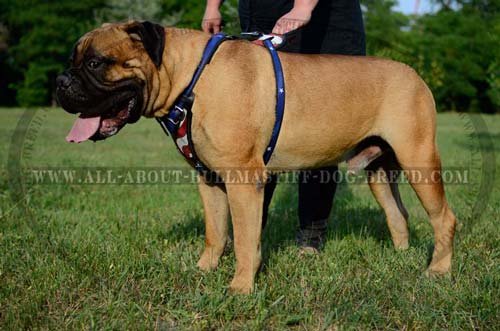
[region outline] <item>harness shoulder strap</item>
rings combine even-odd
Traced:
[[[191,94],[204,69],[207,64],[209,64],[214,54],[220,45],[225,41],[229,39],[233,39],[233,36],[228,36],[223,33],[218,33],[212,37],[208,42],[203,54],[200,62],[190,83],[184,92],[183,95],[187,96]]]
[[[191,111],[194,100],[193,90],[201,75],[206,65],[209,64],[213,56],[222,42],[234,38],[221,33],[211,37],[207,44],[203,53],[202,58],[188,86],[179,97],[174,104],[167,115],[157,119],[165,133],[170,133],[178,150],[185,158],[198,172],[207,174],[209,170],[201,161],[197,156],[191,138],[191,124],[190,126],[192,112]]]

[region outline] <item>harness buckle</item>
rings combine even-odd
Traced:
[[[178,111],[180,114],[180,116],[176,117],[176,120],[173,119],[169,117],[166,119],[175,126],[177,127],[185,118],[187,114],[187,110],[184,108],[177,105],[174,105],[174,110]]]
[[[241,32],[240,34],[242,38],[247,40],[252,41],[259,39],[263,34],[262,32],[256,31],[253,31],[249,32]]]

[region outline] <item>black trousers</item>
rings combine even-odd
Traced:
[[[361,8],[358,0],[320,0],[312,13],[310,22],[297,31],[300,37],[294,44],[287,47],[286,51],[299,53],[322,54],[365,55],[365,34]],[[265,33],[270,33],[278,19],[290,11],[293,7],[294,0],[239,0],[239,12],[241,28],[244,32],[257,31]]]
[[[312,14],[310,22],[303,27],[290,33],[294,37],[289,39],[295,41],[280,50],[297,53],[321,54],[366,55],[365,36],[362,14],[359,0],[320,0]],[[326,219],[331,210],[336,189],[335,173],[339,169],[335,166],[328,168],[299,172],[299,220],[301,229],[307,229],[314,225],[314,222]],[[294,0],[239,0],[239,11],[241,27],[244,32],[257,31],[265,33],[270,33],[278,19],[290,11],[293,7]],[[267,222],[268,208],[272,198],[277,182],[276,176],[272,176],[266,185],[265,190],[263,217],[263,227]],[[325,181],[325,177],[331,179]]]

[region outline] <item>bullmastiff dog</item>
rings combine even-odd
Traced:
[[[244,183],[237,171],[218,171],[224,185],[214,184],[201,177],[199,187],[205,212],[206,246],[197,265],[204,270],[216,269],[228,236],[228,219],[231,214],[234,231],[234,246],[237,262],[235,274],[230,286],[235,292],[248,293],[253,289],[255,275],[261,263],[261,224],[263,209],[264,184],[269,171],[326,167],[348,159],[351,170],[368,169],[368,183],[376,199],[384,211],[395,248],[408,248],[407,213],[401,201],[396,181],[389,179],[389,169],[398,169],[407,175],[408,180],[429,216],[435,234],[435,248],[427,273],[432,275],[450,272],[456,219],[446,200],[441,175],[441,166],[436,140],[436,111],[432,94],[421,78],[407,65],[380,58],[322,55],[280,54],[286,86],[286,107],[280,135],[273,156],[266,166],[263,161],[264,150],[269,142],[275,119],[276,87],[272,61],[266,49],[246,41],[234,40],[221,45],[204,71],[194,90],[195,100],[192,110],[192,139],[200,160],[211,169],[250,169],[252,173]],[[162,27],[151,23],[130,21],[126,23],[106,24],[84,35],[77,43],[72,54],[70,68],[57,78],[57,96],[63,108],[70,113],[80,114],[67,139],[74,142],[105,139],[115,134],[124,126],[138,121],[142,115],[149,118],[164,116],[189,83],[197,67],[210,35],[197,31]],[[410,176],[417,169],[419,176]]]

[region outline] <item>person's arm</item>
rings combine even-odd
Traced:
[[[223,0],[207,0],[207,3],[202,23],[202,28],[204,32],[213,34],[221,32],[222,17],[220,11],[220,7]]]
[[[312,12],[318,3],[319,0],[295,0],[292,10],[280,18],[276,23],[274,27],[272,32],[278,34],[284,34],[288,32],[299,28],[305,25],[310,21]]]

